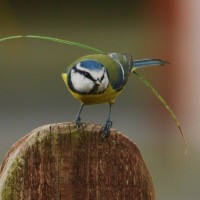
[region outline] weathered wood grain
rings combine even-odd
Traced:
[[[45,125],[34,130],[25,136],[12,147],[6,156],[0,168],[0,199],[3,200],[86,200],[113,200],[119,199],[130,200],[155,200],[155,192],[152,180],[138,148],[135,144],[122,134],[112,129],[109,137],[105,139],[101,139],[101,131],[102,127],[98,125],[88,124],[84,124],[78,131],[73,123],[64,123]]]

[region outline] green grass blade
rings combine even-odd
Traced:
[[[0,38],[0,42],[12,39],[20,38],[24,37],[21,35],[16,35],[18,36],[13,36],[2,38]]]
[[[40,39],[47,40],[59,43],[63,43],[64,44],[74,46],[81,48],[87,49],[92,51],[96,53],[99,53],[104,54],[106,53],[96,48],[92,47],[76,42],[66,40],[50,37],[45,36],[31,35],[21,36],[23,35],[18,35],[16,36],[11,36],[3,38],[0,38],[0,42],[12,39],[23,38],[23,37],[30,38]]]
[[[69,41],[61,39],[50,37],[45,36],[31,35],[25,35],[27,36],[23,36],[27,38],[31,38],[40,39],[47,40],[51,41],[65,44],[78,47],[81,48],[87,49],[92,51],[96,53],[99,53],[104,54],[106,53],[100,50],[86,45],[79,43],[71,41]]]
[[[167,103],[154,87],[143,77],[141,75],[134,71],[133,73],[152,91],[161,102],[167,110],[173,119],[180,132],[184,142],[185,146],[185,153],[187,153],[187,141],[181,127],[179,122],[176,116],[170,107]]]

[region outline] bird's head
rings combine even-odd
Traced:
[[[109,82],[108,74],[106,69],[101,63],[94,60],[84,60],[80,62],[73,66],[69,72],[69,77],[68,81],[70,88],[76,92],[84,94],[98,94],[104,92],[108,86]]]

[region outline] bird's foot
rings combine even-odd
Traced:
[[[104,138],[108,137],[110,132],[110,128],[111,128],[113,123],[112,122],[111,120],[107,120],[104,126],[102,132],[102,136],[101,134],[102,138]]]
[[[75,120],[76,127],[77,129],[81,127],[81,120],[80,116],[77,116],[77,118]]]

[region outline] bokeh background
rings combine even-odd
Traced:
[[[56,37],[78,42],[92,46],[108,52],[124,52],[131,53],[135,59],[144,58],[162,58],[172,63],[164,67],[156,67],[140,70],[141,74],[153,84],[177,114],[188,141],[188,155],[184,155],[184,145],[179,132],[173,121],[162,105],[145,85],[134,76],[130,76],[129,80],[124,90],[114,106],[112,118],[114,122],[113,127],[121,131],[134,141],[139,146],[153,179],[156,188],[158,200],[200,200],[200,175],[199,171],[200,165],[200,116],[199,112],[200,104],[199,76],[200,70],[199,62],[200,34],[200,15],[199,10],[200,2],[196,0],[189,1],[185,0],[164,1],[148,0],[137,1],[131,0],[118,0],[96,1],[92,0],[78,1],[45,1],[22,1],[0,0],[0,37],[5,37],[13,35],[32,34]],[[92,52],[86,50],[46,41],[30,39],[18,39],[0,43],[0,162],[7,152],[16,141],[27,133],[39,126],[46,124],[74,120],[80,104],[70,96],[61,78],[61,74],[65,69],[65,67],[77,58]],[[107,105],[86,106],[82,116],[84,122],[104,123],[108,112]]]

